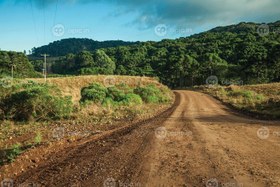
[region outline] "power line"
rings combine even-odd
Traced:
[[[32,0],[29,0],[31,8],[32,19],[35,33],[36,37],[36,39],[37,43],[39,39],[38,38],[37,26],[35,17],[34,13],[34,9]]]
[[[46,42],[46,8],[45,5],[44,6],[43,16],[44,16],[44,44]],[[45,1],[44,1],[45,2]],[[45,4],[45,3],[44,4]]]
[[[59,0],[56,0],[56,4],[54,16],[53,25],[53,27],[56,23],[56,19],[58,7],[58,4]]]

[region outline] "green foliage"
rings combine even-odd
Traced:
[[[94,61],[91,53],[87,51],[84,51],[80,52],[80,53],[76,55],[75,64],[78,68],[81,68],[90,67],[94,65]]]
[[[43,68],[44,61],[42,60],[33,60],[29,62],[33,65],[35,71],[39,72],[43,72],[41,71],[45,68]]]
[[[39,120],[59,119],[69,117],[71,114],[73,109],[73,105],[70,97],[62,97],[57,88],[46,85],[33,83],[29,83],[27,84],[19,84],[14,86],[10,88],[4,89],[6,94],[0,94],[0,107],[4,114],[4,119],[10,119],[18,121]]]
[[[94,84],[82,89],[82,97],[81,102],[84,103],[90,101],[96,103],[100,103],[104,106],[129,106],[140,105],[144,102],[149,103],[164,103],[169,101],[170,99],[168,95],[168,90],[162,89],[162,90],[158,88],[154,85],[149,85],[145,87],[138,87],[134,89],[129,88],[126,84],[122,84],[112,87],[106,88],[99,84]]]
[[[110,87],[108,88],[107,97],[111,98],[115,101],[118,102],[122,101],[125,97],[126,95],[123,90],[121,90],[116,87]]]
[[[106,97],[107,92],[107,88],[99,84],[95,83],[91,85],[82,89],[81,92],[81,98],[82,96],[81,102],[92,101],[95,103],[102,103]]]
[[[143,104],[142,98],[140,96],[136,94],[130,93],[131,94],[126,94],[124,98],[120,101],[121,105],[128,106],[132,106],[139,105]]]
[[[61,74],[72,74],[91,75],[104,74],[108,75],[109,74],[114,74],[114,72],[116,68],[115,62],[102,50],[98,50],[92,53],[88,51],[83,51],[75,55],[71,54],[67,55],[66,57],[62,57],[55,61],[52,66],[54,73]]]
[[[36,145],[41,144],[42,140],[42,136],[40,132],[36,133],[36,135],[34,139],[34,142]]]
[[[252,84],[274,82],[280,81],[280,38],[278,33],[271,31],[269,35],[262,37],[256,32],[260,24],[248,23],[239,23],[241,24],[223,27],[218,27],[209,31],[187,37],[174,40],[163,40],[159,42],[123,43],[122,42],[111,45],[104,44],[103,49],[100,45],[90,44],[96,42],[85,39],[72,39],[59,41],[43,47],[34,50],[34,54],[42,54],[38,52],[43,49],[54,56],[59,55],[66,55],[52,63],[52,70],[58,74],[81,74],[85,75],[106,74],[110,74],[159,77],[161,82],[173,88],[180,87],[186,87],[196,85],[204,85],[208,76],[214,75],[218,77],[220,83],[226,82],[227,83],[233,80],[239,80],[246,84]],[[280,28],[280,21],[268,24],[270,28]],[[79,56],[81,52],[86,53],[86,57],[80,60]]]
[[[18,144],[14,144],[10,150],[6,151],[6,157],[8,162],[13,162],[17,156],[18,156],[22,153],[21,144],[17,143]]]
[[[94,55],[95,59],[96,66],[100,68],[102,69],[100,70],[104,70],[99,73],[106,74],[114,74],[114,72],[116,68],[115,62],[111,60],[111,58],[102,50],[97,50]]]
[[[144,102],[149,103],[164,103],[168,101],[169,100],[167,96],[166,97],[166,93],[161,90],[154,85],[150,85],[143,87],[139,87],[134,90],[134,93],[139,95],[142,99]]]
[[[100,42],[89,39],[83,39],[71,38],[69,39],[61,39],[63,40],[53,42],[48,45],[32,49],[32,56],[40,57],[40,55],[46,53],[52,56],[58,57],[60,56],[64,56],[70,53],[76,54],[83,51],[87,50],[88,51],[94,51],[98,49],[113,47],[122,46],[126,46],[135,44],[135,42],[114,41],[108,41]]]
[[[39,75],[35,72],[33,67],[26,56],[22,53],[14,52],[9,51],[9,52],[4,51],[0,51],[0,78],[3,77],[12,76],[12,67],[13,69],[13,76],[19,78],[34,77],[38,77]]]

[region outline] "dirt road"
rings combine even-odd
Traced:
[[[280,123],[256,120],[236,114],[211,97],[204,94],[191,91],[176,91],[176,101],[173,107],[156,118],[117,131],[83,143],[50,156],[46,162],[39,163],[38,167],[28,170],[16,178],[15,184],[30,183],[46,186],[88,186],[93,187],[103,186],[107,187],[128,186],[166,187],[185,186],[189,187],[198,186],[226,186],[231,187],[244,186],[249,187],[280,186]]]

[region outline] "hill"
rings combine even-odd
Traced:
[[[83,38],[85,39],[72,38],[68,38],[70,39],[64,39],[50,43],[50,44],[40,47],[32,49],[32,53],[31,57],[40,57],[42,53],[43,54],[46,53],[53,57],[64,56],[70,53],[76,54],[80,52],[85,50],[88,51],[93,51],[98,49],[112,47],[123,46],[127,46],[139,43],[137,42],[127,42],[119,40],[109,41],[105,41],[101,42],[92,40],[93,39],[89,39]]]
[[[206,32],[187,37],[174,40],[169,39],[158,42],[142,42],[136,45],[112,47],[113,48],[99,49],[99,52],[93,51],[84,52],[74,55],[68,55],[59,59],[53,63],[52,68],[53,72],[60,74],[83,74],[87,75],[100,74],[137,75],[154,76],[159,77],[162,82],[171,87],[184,87],[205,84],[208,77],[212,75],[217,77],[220,84],[225,83],[240,82],[247,84],[267,83],[280,81],[280,36],[279,38],[280,25],[280,21],[266,25],[255,23],[243,23],[222,27],[218,27]],[[110,67],[109,70],[103,66]]]

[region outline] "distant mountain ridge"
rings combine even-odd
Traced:
[[[256,32],[256,31],[261,25],[265,25],[269,26],[270,30],[271,31],[272,31],[276,28],[278,28],[279,30],[280,25],[280,21],[277,21],[273,23],[260,23],[246,22],[242,22],[238,24],[226,26],[220,26],[205,32],[230,32],[240,34],[238,33],[245,32]]]
[[[218,27],[205,32],[186,37],[182,37],[177,39],[164,39],[158,42],[154,41],[142,42],[112,42],[108,41],[104,43],[97,42],[89,39],[68,39],[52,43],[45,47],[45,51],[37,52],[50,54],[53,59],[49,57],[48,60],[52,73],[66,75],[86,75],[109,74],[158,77],[162,83],[174,88],[178,88],[204,84],[208,81],[208,77],[215,76],[223,84],[232,84],[232,82],[238,82],[238,84],[252,84],[276,82],[280,82],[280,21],[265,24],[259,23],[243,22],[233,25]],[[36,70],[41,72],[42,68],[42,57],[39,59],[30,59]],[[69,54],[62,56],[67,52],[75,54]],[[62,55],[57,58],[57,54]]]
[[[82,51],[92,51],[103,48],[117,47],[120,46],[128,46],[140,43],[138,42],[128,42],[120,40],[99,41],[91,40],[93,39],[81,38],[83,39],[75,38],[71,38],[67,39],[63,39],[58,41],[55,41],[47,45],[35,48],[32,49],[32,55],[30,55],[34,57],[38,57],[42,54],[46,53],[53,57],[64,56],[70,53],[76,54]]]

